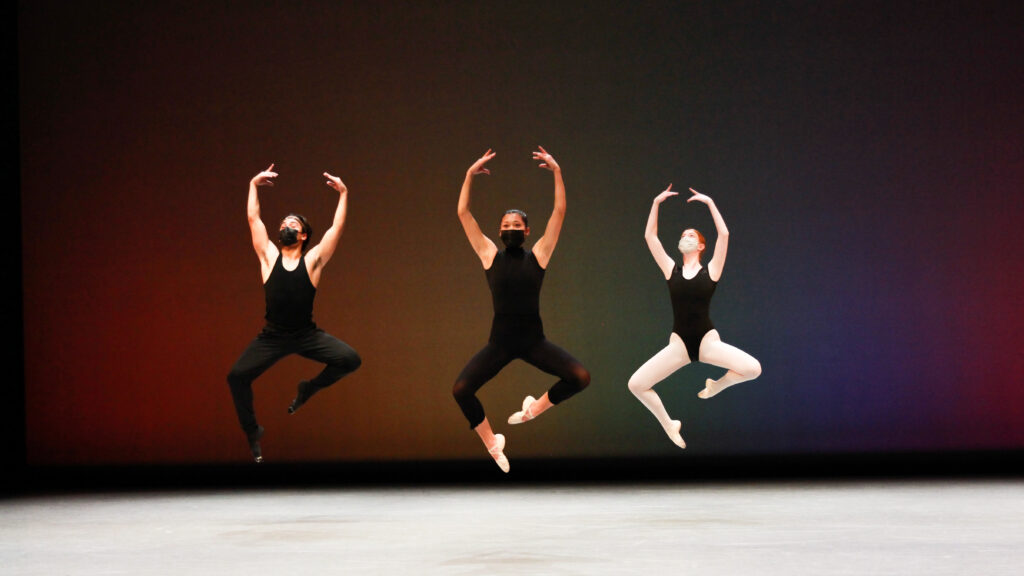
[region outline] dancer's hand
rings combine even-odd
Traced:
[[[541,161],[539,167],[550,170],[554,172],[560,170],[560,167],[553,157],[542,146],[538,146],[538,150],[532,153],[533,159]]]
[[[271,164],[266,170],[259,173],[252,178],[252,183],[257,186],[273,186],[274,184],[272,179],[278,177],[277,173],[272,171],[275,164]]]
[[[654,200],[654,204],[659,204],[670,197],[679,195],[677,194],[679,193],[671,190],[672,184],[670,183],[665,191],[661,192]]]
[[[324,171],[323,175],[327,180],[326,184],[340,193],[347,193],[347,188],[340,178],[341,177],[334,176]]]
[[[484,165],[497,154],[490,149],[472,165],[467,172],[470,177],[479,174],[484,174],[489,175],[490,171]]]
[[[696,201],[704,203],[709,206],[713,204],[713,200],[709,197],[697,191],[692,188],[688,188],[693,195],[686,201],[689,202]]]

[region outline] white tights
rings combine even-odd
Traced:
[[[679,336],[672,332],[668,345],[645,363],[633,374],[628,383],[629,389],[652,413],[672,440],[683,449],[686,445],[680,434],[681,423],[670,418],[660,398],[653,390],[653,386],[691,362],[686,347]],[[709,398],[732,385],[757,378],[761,373],[761,367],[758,361],[746,352],[721,341],[716,329],[705,334],[699,347],[699,361],[723,368],[728,371],[718,380],[707,379],[703,390],[698,394],[702,398]]]

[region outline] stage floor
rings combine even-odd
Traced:
[[[1024,564],[1024,482],[1015,480],[879,481],[575,485],[354,488],[283,488],[116,492],[22,496],[0,501],[0,572],[13,575],[207,574],[212,575],[350,574],[457,575],[510,574],[596,575],[601,574],[787,575],[880,574],[907,575],[1019,574]]]

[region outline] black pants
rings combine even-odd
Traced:
[[[327,387],[361,366],[361,358],[355,350],[345,343],[314,326],[297,331],[287,331],[268,326],[252,341],[233,366],[227,378],[240,424],[245,434],[254,434],[258,429],[254,408],[252,386],[253,381],[281,359],[291,354],[297,354],[303,357],[326,364],[323,370],[310,381],[313,391]]]
[[[453,396],[473,430],[485,419],[484,408],[476,396],[477,391],[513,360],[520,359],[547,373],[560,378],[548,391],[548,398],[553,404],[557,404],[581,391],[589,385],[590,375],[580,362],[565,350],[547,340],[543,335],[539,319],[516,320],[515,324],[505,318],[497,317],[492,327],[491,338],[487,345],[470,360],[459,375],[453,388]]]

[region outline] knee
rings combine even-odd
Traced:
[[[473,392],[465,380],[457,380],[452,389],[452,395],[457,402],[461,402],[466,399],[472,396]]]
[[[649,388],[644,381],[635,374],[628,381],[627,387],[631,393],[637,396],[641,393],[645,391]]]
[[[359,354],[353,350],[335,355],[326,362],[331,368],[343,370],[345,374],[351,373],[361,366],[362,360]]]
[[[248,381],[246,377],[242,372],[234,369],[228,373],[227,380],[228,384],[231,389],[236,389],[245,386],[246,382]]]
[[[762,371],[761,365],[756,359],[752,359],[750,364],[745,368],[744,374],[747,378],[752,380],[757,378],[761,375]]]
[[[581,366],[579,366],[574,371],[573,377],[577,387],[577,389],[581,391],[590,385],[591,377],[589,371]]]
[[[350,371],[354,371],[358,369],[362,365],[362,361],[361,356],[357,353],[353,352],[348,362],[348,367]]]

